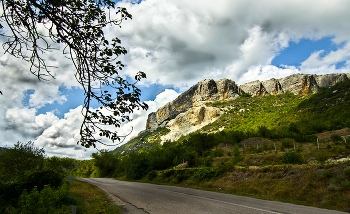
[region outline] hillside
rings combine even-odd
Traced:
[[[212,120],[201,126],[195,125],[192,127],[197,127],[197,132],[204,133],[215,133],[220,142],[238,142],[232,136],[241,132],[247,138],[256,136],[273,139],[280,139],[289,137],[301,142],[315,141],[317,133],[350,127],[350,121],[344,118],[350,118],[350,112],[346,110],[350,108],[350,81],[346,79],[328,88],[321,87],[317,87],[317,92],[305,94],[287,91],[274,95],[267,94],[264,96],[252,96],[251,92],[248,93],[238,88],[234,89],[239,92],[241,96],[233,96],[236,98],[223,101],[209,101],[201,103],[202,107],[219,109],[220,114]],[[154,129],[148,129],[144,131],[124,145],[116,149],[115,152],[120,154],[124,151],[136,151],[153,147],[160,144],[166,140],[172,140],[168,136],[174,126],[170,127],[165,125]],[[189,115],[184,112],[165,120],[168,124],[172,124],[178,121],[182,114]],[[327,79],[319,77],[318,80],[322,86],[333,85],[330,83],[325,84]],[[181,138],[176,138],[182,140],[188,138],[189,132],[184,134]],[[231,135],[231,140],[224,137]],[[187,127],[192,124],[184,123]],[[165,106],[175,105],[170,103]]]

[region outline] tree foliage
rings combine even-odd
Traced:
[[[39,192],[47,185],[53,188],[59,188],[63,183],[65,176],[61,167],[67,167],[72,165],[72,159],[69,160],[65,158],[61,160],[56,160],[59,158],[51,158],[45,159],[44,155],[45,151],[41,148],[35,147],[33,142],[30,141],[26,143],[16,143],[14,147],[0,149],[0,213],[4,213],[4,209],[8,206],[16,206],[19,198],[23,191],[24,190],[30,191],[35,187]]]
[[[50,66],[45,63],[44,54],[52,49],[51,42],[64,44],[63,54],[73,62],[76,70],[75,77],[85,91],[84,107],[82,111],[84,118],[80,130],[80,144],[85,147],[96,146],[96,143],[103,143],[101,137],[110,138],[113,142],[123,140],[126,136],[120,136],[115,132],[106,129],[104,125],[112,125],[117,128],[125,121],[131,120],[128,115],[135,109],[147,109],[148,105],[140,102],[140,91],[135,84],[147,75],[140,71],[135,77],[135,83],[130,83],[120,76],[118,71],[125,67],[122,63],[116,60],[118,56],[126,54],[127,50],[120,45],[121,41],[117,38],[110,40],[105,38],[103,30],[108,24],[120,27],[121,21],[132,18],[125,8],[115,8],[115,3],[110,0],[1,0],[3,13],[0,17],[0,28],[9,27],[10,33],[6,36],[2,30],[1,35],[9,38],[3,45],[5,52],[29,62],[31,65],[29,69],[40,80],[46,80],[50,77],[54,77],[50,71]],[[94,112],[89,105],[92,99],[96,100],[102,107]],[[112,9],[116,9],[117,19],[111,19],[109,13]],[[106,88],[112,88],[116,90],[116,94],[112,95]],[[48,31],[44,33],[39,30],[39,26],[44,28]]]
[[[24,143],[17,142],[14,147],[1,150],[0,155],[0,177],[2,181],[10,181],[22,176],[28,171],[37,169],[38,168],[43,167],[44,161],[44,154],[45,154],[44,150],[39,148],[35,147],[33,142],[29,141],[30,142]]]

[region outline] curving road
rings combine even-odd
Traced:
[[[285,203],[264,200],[227,194],[218,193],[178,187],[131,182],[120,181],[107,178],[77,178],[77,179],[94,184],[105,191],[119,198],[126,203],[126,213],[155,213],[159,214],[186,213],[232,213],[263,214],[280,213],[287,214],[291,213],[310,214],[339,214],[343,212],[322,209]]]

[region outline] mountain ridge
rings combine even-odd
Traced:
[[[282,94],[287,92],[291,92],[296,95],[306,95],[312,93],[318,92],[320,88],[328,88],[340,82],[345,81],[350,79],[350,74],[340,73],[333,74],[320,75],[310,74],[294,74],[283,78],[277,79],[273,78],[269,80],[261,81],[257,80],[238,86],[233,80],[223,79],[216,81],[212,79],[206,79],[199,82],[183,93],[179,95],[176,99],[164,105],[155,112],[149,113],[146,125],[146,129],[140,133],[147,131],[153,131],[158,128],[167,127],[171,132],[161,138],[163,142],[168,140],[172,141],[178,139],[181,135],[185,135],[197,130],[219,118],[224,112],[212,107],[210,108],[203,104],[209,102],[233,100],[241,96],[247,96],[257,97]]]

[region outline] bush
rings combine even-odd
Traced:
[[[343,174],[344,172],[344,175],[350,178],[350,168],[345,168],[347,169],[344,169]]]
[[[0,207],[7,205],[13,205],[13,206],[17,203],[18,199],[22,193],[23,190],[31,191],[34,188],[40,191],[46,186],[50,185],[49,186],[53,188],[57,188],[61,186],[65,177],[63,173],[55,171],[50,169],[44,170],[37,170],[28,172],[22,177],[17,180],[10,182],[0,182]]]
[[[220,157],[224,156],[224,152],[223,149],[219,148],[218,148],[214,150],[214,156],[216,157]]]
[[[325,170],[321,173],[321,177],[325,178],[329,178],[333,176],[334,173],[327,169]]]
[[[69,191],[68,186],[64,186],[56,190],[49,187],[50,186],[45,186],[40,192],[35,187],[29,194],[25,189],[19,198],[18,203],[16,207],[11,206],[6,209],[6,213],[20,213],[27,214],[35,213],[39,214],[56,213],[68,214],[71,213],[71,205],[76,203],[74,200],[68,197]]]
[[[220,165],[214,168],[215,167],[207,167],[199,169],[194,175],[194,178],[201,181],[207,181],[213,178],[217,178],[223,175],[227,170],[227,166],[223,163],[220,164]]]
[[[203,162],[204,166],[209,167],[211,167],[213,163],[213,159],[209,157],[208,157],[204,159]]]
[[[327,156],[323,153],[318,153],[316,157],[315,158],[315,159],[319,164],[324,165],[327,159]]]
[[[341,136],[337,134],[332,134],[330,138],[332,139],[332,142],[338,142],[342,140]]]
[[[34,170],[38,168],[43,168],[44,162],[44,157],[45,151],[41,148],[34,147],[34,143],[30,141],[28,143],[24,143],[18,142],[11,148],[6,148],[0,152],[0,181],[12,181],[23,176],[27,171]]]
[[[241,154],[238,148],[235,148],[233,151],[233,153],[232,164],[235,165],[239,162],[243,160],[244,159]]]
[[[155,179],[158,175],[157,171],[155,170],[151,170],[153,171],[150,171],[146,177],[147,177],[147,179],[151,181]]]
[[[25,174],[23,178],[20,179],[20,182],[24,184],[24,189],[27,189],[29,192],[32,188],[36,187],[40,192],[44,187],[44,186],[48,185],[53,188],[57,188],[61,186],[63,183],[65,176],[63,173],[50,169],[39,169],[41,170],[37,170],[31,171]]]
[[[297,153],[292,151],[293,152],[286,152],[283,157],[283,163],[288,164],[300,164],[304,163],[304,161],[301,154]]]

